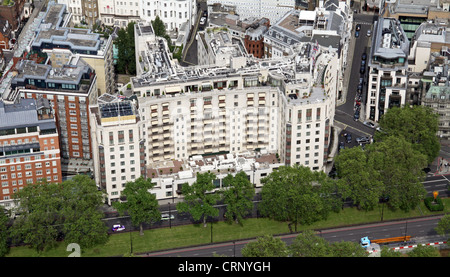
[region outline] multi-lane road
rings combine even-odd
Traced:
[[[371,239],[377,239],[393,237],[412,236],[412,240],[406,244],[410,245],[425,244],[431,242],[442,242],[446,239],[438,235],[434,229],[442,216],[435,217],[418,218],[412,219],[395,221],[383,222],[372,224],[354,226],[332,229],[321,230],[317,231],[318,235],[331,242],[348,241],[359,242],[360,238],[367,236]],[[142,254],[142,256],[153,257],[210,257],[217,255],[231,257],[242,257],[241,250],[246,244],[253,240],[243,240],[239,241],[234,241],[180,249],[175,249]],[[298,234],[291,234],[278,237],[284,241],[289,245]],[[402,245],[406,243],[397,243],[388,245],[393,248]]]

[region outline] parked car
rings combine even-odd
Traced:
[[[366,60],[367,58],[367,54],[365,53],[363,53],[361,57],[362,60]]]
[[[356,25],[356,29],[357,31],[361,30],[361,25],[359,24]]]
[[[367,32],[367,36],[370,37],[371,36],[371,32],[370,28]]]
[[[351,143],[352,139],[352,138],[351,134],[347,134],[346,139],[347,139],[347,143]]]
[[[117,225],[113,225],[112,230],[114,232],[122,231],[125,230],[125,226],[124,225],[116,224]]]
[[[339,151],[343,149],[345,149],[345,145],[343,141],[341,141],[339,145]]]
[[[359,31],[355,31],[355,37],[358,38],[359,36]]]
[[[356,142],[360,144],[362,143],[366,143],[370,142],[370,137],[358,137],[357,139],[356,137]]]
[[[357,88],[357,92],[360,93],[362,93],[362,88],[363,88],[362,84],[358,84]]]
[[[367,121],[364,121],[363,124],[371,128],[375,128],[375,124],[371,122]]]
[[[169,214],[162,214],[161,216],[161,220],[169,220],[169,219],[173,220],[175,218],[174,215],[171,214],[169,217]]]
[[[365,66],[366,62],[365,60],[361,60],[361,66]]]
[[[359,110],[356,110],[354,114],[354,120],[357,121],[359,120],[359,116],[360,116]]]
[[[362,65],[360,68],[360,73],[363,74],[365,73],[365,66]]]

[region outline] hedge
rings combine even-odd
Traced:
[[[442,211],[444,210],[444,206],[441,198],[437,197],[436,200],[437,201],[434,201],[434,197],[428,197],[424,199],[424,202],[427,207],[430,211]]]

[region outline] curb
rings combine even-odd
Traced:
[[[410,248],[414,248],[418,246],[418,245],[427,246],[433,246],[442,244],[446,244],[448,242],[446,241],[442,242],[438,242],[423,244],[414,245],[398,247],[392,248],[394,250],[398,250]]]

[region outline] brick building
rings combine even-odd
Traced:
[[[97,80],[96,75],[92,68],[81,58],[77,56],[73,56],[68,64],[61,67],[57,68],[44,64],[36,64],[34,61],[24,60],[17,63],[11,85],[12,90],[3,95],[3,99],[10,101],[14,101],[20,97],[27,98],[37,98],[42,97],[50,100],[50,103],[53,108],[57,125],[60,135],[61,155],[63,159],[63,164],[69,164],[71,159],[90,161],[92,157],[88,104],[97,102]]]
[[[48,100],[44,98],[37,99],[24,99],[11,103],[6,103],[0,100],[0,181],[2,185],[2,189],[0,192],[0,205],[10,209],[12,205],[13,194],[28,184],[36,182],[43,179],[49,182],[62,182],[61,165],[61,160],[58,133],[54,116]]]
[[[270,21],[268,19],[264,18],[248,27],[245,34],[244,42],[247,52],[257,58],[264,58],[264,33],[269,29],[270,25]]]
[[[0,1],[0,18],[7,19],[12,26],[12,30],[17,30],[19,27],[21,22],[24,18],[24,7],[27,0],[10,0],[6,1]]]

